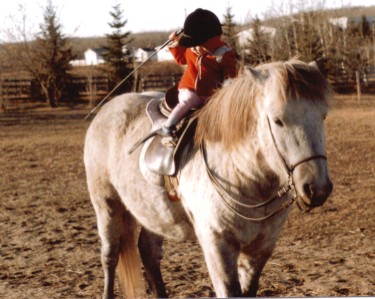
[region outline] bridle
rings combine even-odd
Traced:
[[[288,184],[277,191],[277,195],[261,203],[252,205],[250,204],[245,204],[236,199],[225,190],[216,177],[209,168],[204,143],[201,143],[200,148],[208,175],[210,180],[226,206],[230,210],[237,215],[246,220],[256,222],[260,222],[268,219],[291,206],[296,201],[299,209],[303,211],[308,211],[310,208],[301,207],[300,203],[297,201],[298,195],[295,185],[293,174],[294,170],[300,165],[309,161],[319,159],[327,160],[326,156],[322,154],[313,155],[298,162],[290,166],[288,164],[280,151],[274,136],[268,116],[267,117],[267,121],[270,134],[272,138],[273,144],[283,164],[288,176]],[[265,216],[256,218],[246,216],[241,212],[235,206],[245,209],[257,209],[268,205],[280,198],[289,193],[291,193],[291,197],[276,209]]]

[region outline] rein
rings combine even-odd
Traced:
[[[322,159],[327,160],[326,155],[316,155],[303,159],[291,166],[289,166],[278,148],[270,123],[268,116],[267,118],[268,126],[273,142],[275,148],[280,158],[283,162],[283,164],[288,176],[288,184],[277,191],[277,195],[261,203],[252,205],[250,204],[245,204],[237,200],[231,195],[225,189],[220,183],[210,169],[207,160],[206,152],[203,141],[200,146],[200,149],[205,165],[207,173],[212,183],[228,209],[243,219],[254,222],[260,222],[268,219],[291,206],[296,200],[298,196],[293,177],[294,170],[301,164],[317,159]],[[281,198],[291,191],[291,198],[283,203],[275,210],[263,217],[254,218],[244,215],[233,206],[236,205],[246,209],[255,209],[267,206],[276,200]],[[304,210],[302,209],[297,200],[297,205],[300,210]]]

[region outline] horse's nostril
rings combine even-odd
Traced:
[[[305,194],[305,196],[303,200],[310,205],[315,207],[320,206],[324,203],[333,190],[333,185],[332,183],[329,179],[324,186],[320,188],[319,188],[313,184],[307,184],[307,183],[303,185],[303,189]]]
[[[332,193],[333,189],[333,183],[329,180],[328,184],[327,185],[327,197]]]
[[[303,185],[303,189],[304,191],[306,196],[311,199],[313,194],[311,186],[312,185],[306,184]]]

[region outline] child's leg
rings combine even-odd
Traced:
[[[197,108],[203,105],[204,101],[193,91],[186,89],[180,89],[179,92],[179,102],[173,110],[169,116],[165,124],[163,125],[166,127],[171,127],[178,124],[182,118],[186,115],[189,110],[193,108]]]

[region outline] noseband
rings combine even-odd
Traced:
[[[320,154],[311,156],[300,161],[290,166],[288,164],[280,151],[271,128],[269,119],[267,116],[267,122],[274,146],[283,164],[288,176],[288,184],[277,191],[277,195],[264,202],[253,205],[245,204],[237,200],[225,190],[216,177],[211,171],[208,165],[205,148],[203,142],[201,143],[200,150],[201,151],[208,175],[215,188],[223,201],[228,208],[230,210],[243,219],[255,222],[260,222],[268,219],[280,212],[286,209],[295,202],[300,210],[305,211],[309,210],[309,208],[304,208],[297,202],[298,194],[295,185],[293,174],[294,170],[300,165],[309,161],[319,159],[327,160],[327,156]],[[291,192],[291,198],[282,204],[275,210],[263,217],[256,218],[248,217],[238,210],[235,206],[241,207],[243,209],[255,209],[267,206],[276,200]]]

